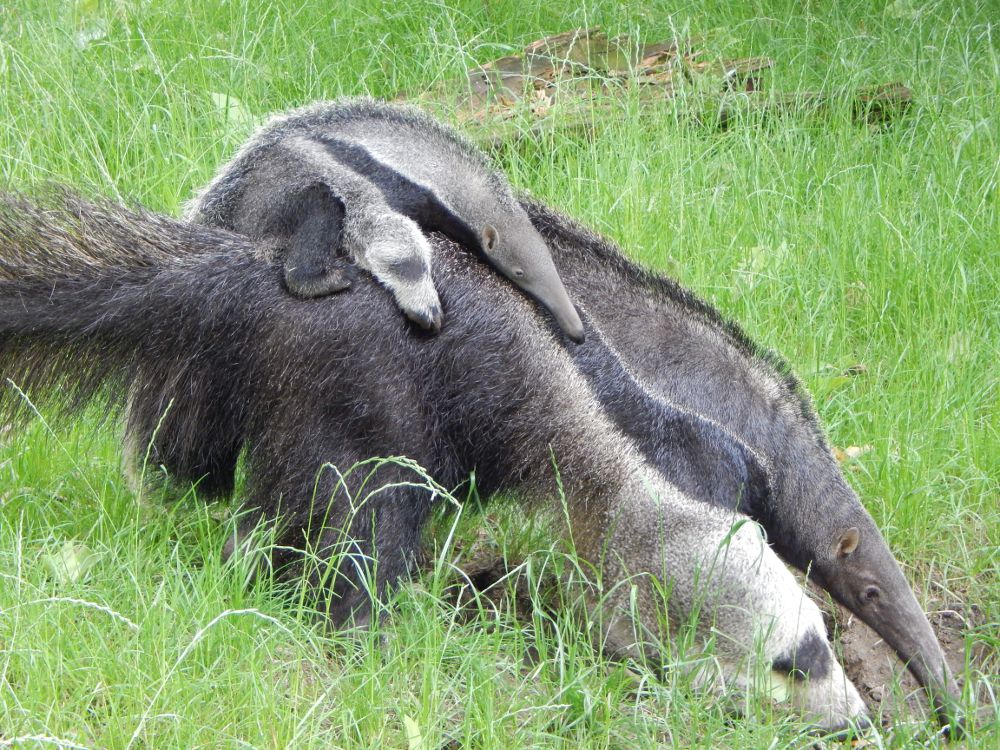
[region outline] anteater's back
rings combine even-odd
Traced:
[[[390,166],[412,182],[431,188],[440,199],[473,226],[491,223],[502,225],[511,221],[528,222],[507,181],[475,146],[451,129],[413,108],[386,104],[367,98],[313,104],[273,118],[250,139],[195,200],[190,207],[191,214],[212,217],[226,214],[227,205],[240,198],[249,177],[264,163],[275,159],[293,138],[316,141],[320,146],[334,140],[344,140],[363,146],[374,158]]]

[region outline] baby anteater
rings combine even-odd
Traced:
[[[482,255],[507,278],[543,305],[572,340],[583,341],[583,325],[559,276],[548,249],[502,175],[491,167],[483,154],[454,131],[414,109],[363,99],[318,103],[274,118],[250,139],[192,203],[188,218],[260,239],[275,240],[285,251],[285,284],[292,293],[301,297],[320,296],[346,288],[351,283],[334,259],[339,247],[392,291],[399,307],[418,325],[437,332],[441,325],[441,308],[430,276],[430,246],[420,230],[438,231]]]

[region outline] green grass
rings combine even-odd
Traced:
[[[599,126],[596,140],[561,132],[502,152],[502,164],[515,182],[614,239],[638,260],[672,273],[790,359],[812,390],[833,445],[872,446],[846,472],[930,606],[974,605],[983,613],[968,641],[1000,648],[1000,27],[996,4],[901,1],[880,3],[720,2],[634,4],[552,1],[537,9],[520,2],[401,2],[376,11],[371,2],[22,1],[0,5],[0,184],[23,189],[54,180],[175,213],[265,113],[340,94],[416,92],[549,33],[589,24],[655,41],[681,31],[706,35],[713,54],[769,55],[778,65],[765,79],[770,89],[823,91],[838,101],[824,116],[796,112],[764,122],[752,118],[721,134],[681,116],[669,104],[640,116],[634,101]],[[178,489],[136,497],[120,477],[120,432],[95,412],[77,424],[3,430],[0,449],[0,744],[30,747],[408,747],[406,724],[420,728],[422,748],[457,747],[808,747],[784,713],[756,700],[743,720],[731,720],[726,703],[696,690],[679,675],[640,679],[598,656],[570,616],[538,614],[529,622],[490,609],[458,614],[440,590],[452,550],[439,551],[437,570],[401,592],[392,617],[379,631],[353,638],[323,632],[297,591],[265,580],[246,586],[247,570],[217,562],[228,527],[224,508],[202,505]],[[882,132],[852,124],[847,93],[859,86],[893,80],[909,84],[917,100],[909,116]],[[996,656],[963,675],[988,693],[967,746],[994,748],[1000,736]],[[66,543],[94,553],[94,564],[77,578],[53,572],[51,563]],[[500,513],[491,535],[516,549],[546,548],[544,538],[518,539]],[[887,747],[924,741],[912,727],[881,737]],[[534,569],[558,563],[558,554],[531,556]],[[529,646],[540,652],[534,666],[522,663]]]

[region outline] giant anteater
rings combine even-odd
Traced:
[[[568,354],[541,325],[536,311],[514,290],[448,241],[435,237],[435,280],[451,322],[439,336],[420,335],[395,316],[388,291],[366,279],[350,295],[303,302],[284,292],[280,270],[247,240],[219,230],[70,198],[45,209],[9,196],[0,204],[0,360],[5,375],[36,397],[57,390],[73,404],[82,404],[103,388],[120,397],[130,391],[129,431],[135,439],[151,438],[158,457],[182,479],[208,475],[210,489],[230,489],[236,455],[246,453],[247,502],[256,517],[276,523],[276,564],[295,561],[294,549],[309,545],[334,564],[325,584],[333,624],[364,623],[373,613],[366,581],[381,595],[410,570],[431,505],[432,495],[399,464],[383,463],[367,481],[378,490],[362,495],[361,476],[336,472],[374,455],[402,454],[414,459],[445,485],[456,485],[474,469],[481,493],[508,490],[537,502],[564,493],[569,536],[594,578],[587,605],[603,629],[605,647],[614,653],[653,655],[664,628],[662,590],[670,588],[669,613],[672,622],[694,620],[702,638],[717,632],[716,656],[730,682],[746,679],[745,659],[756,646],[772,669],[790,681],[793,706],[825,729],[866,722],[864,704],[829,650],[821,615],[747,518],[678,491],[612,423]],[[720,478],[753,455],[726,449],[717,468]],[[736,480],[753,482],[761,473],[746,467]],[[690,467],[710,463],[710,450]]]
[[[525,252],[535,250],[535,267],[549,269],[551,252],[575,300],[586,309],[614,353],[591,362],[591,348],[569,349],[616,424],[649,453],[650,443],[660,443],[660,452],[677,457],[676,445],[684,431],[704,439],[714,434],[703,422],[709,419],[746,443],[768,463],[773,491],[751,503],[753,492],[744,493],[741,509],[764,526],[771,544],[785,560],[806,572],[883,637],[930,692],[942,724],[955,724],[958,689],[929,623],[879,531],[833,460],[809,400],[784,361],[754,345],[740,329],[672,282],[642,270],[607,243],[542,206],[525,202],[523,206],[543,241],[521,239],[518,265],[525,266]],[[287,244],[292,258],[322,256],[327,265],[353,215],[397,217],[385,204],[472,247],[479,237],[422,183],[438,185],[440,194],[461,196],[461,215],[484,217],[510,197],[506,180],[482,179],[490,173],[481,158],[434,121],[367,100],[318,104],[278,118],[253,137],[192,204],[198,221]],[[709,480],[696,492],[684,483],[712,474],[678,469],[676,459],[657,465],[695,499],[733,501],[727,483]],[[543,298],[566,330],[571,305],[553,268]],[[437,158],[410,158],[414,143],[424,139],[455,152],[448,162],[464,168],[450,174]],[[397,279],[393,288],[437,305],[437,295],[422,273],[409,282]],[[349,175],[338,196],[331,194],[324,167]],[[658,417],[656,402],[664,400],[674,405]],[[369,179],[384,195],[373,195],[364,182]],[[687,461],[699,461],[699,451],[686,450]],[[427,327],[436,330],[441,316],[435,316]],[[675,432],[664,445],[665,425]],[[622,396],[621,375],[631,382]],[[422,236],[412,246],[426,250]],[[512,264],[501,262],[508,275]]]
[[[754,344],[738,326],[722,318],[719,313],[667,278],[648,272],[626,259],[616,247],[542,205],[525,203],[526,209],[545,240],[573,297],[587,313],[621,360],[621,367],[634,375],[651,398],[659,398],[716,423],[750,447],[766,464],[772,489],[759,504],[746,503],[741,509],[764,526],[770,543],[784,560],[806,573],[884,638],[929,692],[942,725],[955,734],[962,728],[958,702],[960,693],[929,622],[876,525],[845,478],[826,441],[807,393],[782,358]],[[604,398],[618,426],[632,436],[645,431],[646,424]]]

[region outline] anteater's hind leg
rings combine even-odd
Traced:
[[[262,554],[256,565],[272,567],[276,573],[301,580],[318,595],[318,606],[329,618],[333,627],[362,626],[371,621],[375,602],[384,601],[396,584],[409,575],[419,554],[422,531],[430,512],[433,493],[424,474],[409,462],[396,459],[367,459],[369,451],[334,424],[299,425],[297,433],[276,425],[283,420],[281,413],[251,449],[248,456],[249,506],[253,509],[240,520],[239,528],[223,547],[225,560],[256,545]]]
[[[128,396],[125,442],[126,475],[137,492],[144,480],[165,470],[174,481],[196,484],[199,496],[206,498],[226,496],[233,492],[237,462],[245,439],[246,408],[246,370],[244,363],[227,357],[228,351],[216,352],[208,345],[190,345],[187,350],[173,357],[162,355],[151,363],[140,363],[134,373]],[[230,340],[232,347],[246,351],[246,347]],[[153,347],[160,337],[151,334],[150,341]]]

